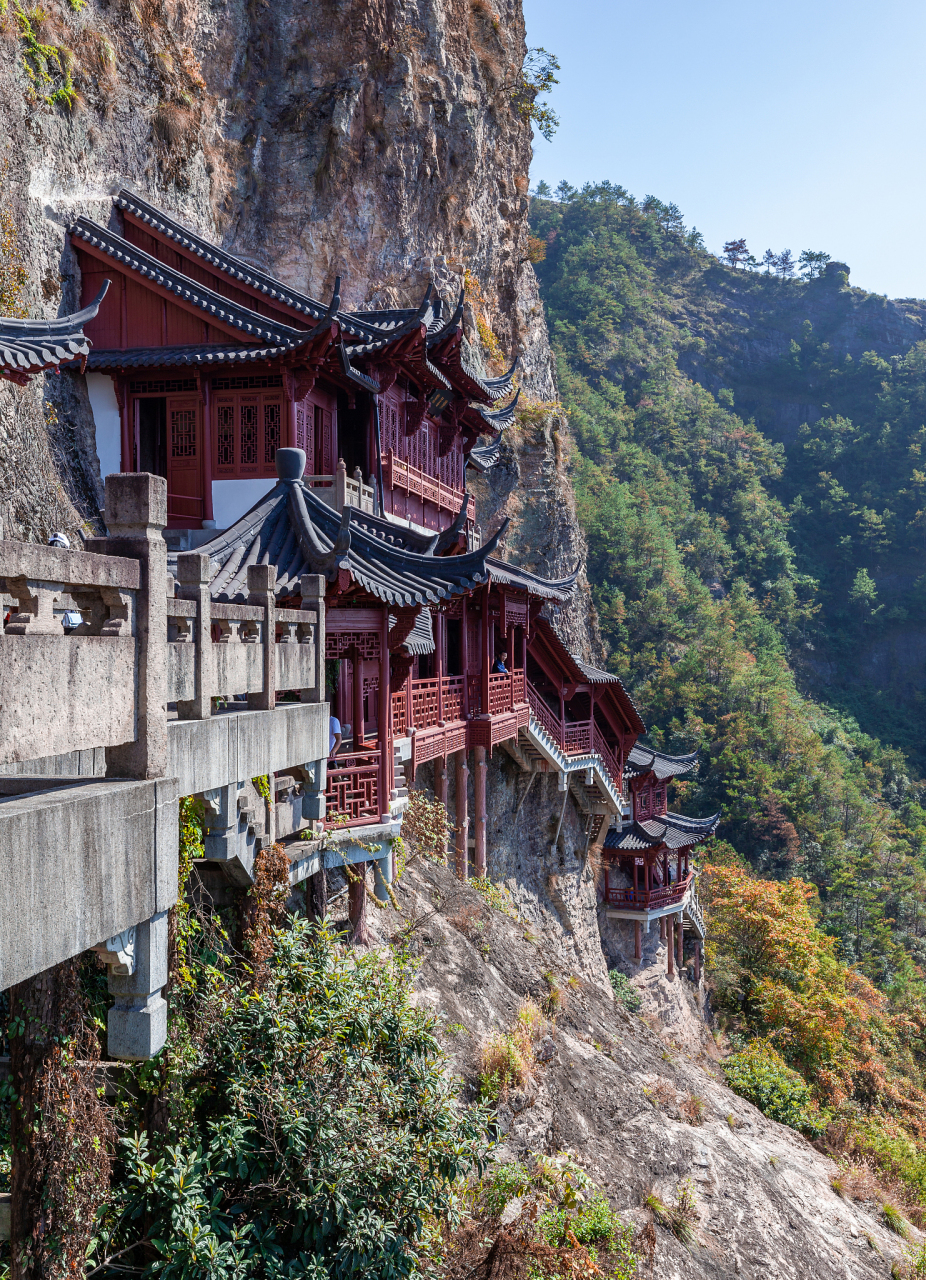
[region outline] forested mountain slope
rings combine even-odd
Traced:
[[[894,304],[848,288],[840,271],[807,283],[730,270],[708,254],[674,209],[604,183],[560,201],[533,199],[532,230],[547,250],[537,268],[575,442],[573,471],[581,520],[590,544],[589,574],[611,663],[630,683],[649,723],[663,727],[662,746],[704,749],[704,766],[686,801],[704,813],[723,808],[723,836],[753,865],[777,875],[802,875],[819,886],[823,925],[839,939],[841,954],[883,984],[898,982],[926,957],[921,912],[926,821],[918,778],[923,771],[919,694],[820,681],[824,663],[842,679],[890,628],[923,626],[924,588],[915,584],[924,531],[918,501],[926,383],[918,306]],[[788,430],[785,405],[799,403],[822,414],[807,430]],[[888,597],[905,574],[908,590]]]
[[[805,686],[855,716],[864,730],[904,749],[920,776],[926,767],[920,727],[926,686],[926,462],[922,454],[926,438],[926,303],[890,300],[849,287],[845,264],[830,263],[826,274],[810,281],[727,267],[704,250],[696,233],[687,233],[675,208],[650,199],[639,205],[619,189],[603,184],[564,202],[533,201],[534,233],[547,241],[547,258],[538,268],[571,404],[578,393],[569,380],[577,375],[600,395],[604,382],[622,393],[610,406],[624,422],[627,442],[648,448],[690,477],[695,506],[709,523],[681,530],[684,561],[716,595],[744,576],[758,597],[770,593],[789,640],[791,660]],[[691,453],[694,421],[708,432]],[[649,491],[658,507],[676,501]],[[724,501],[723,484],[738,491],[733,501]]]

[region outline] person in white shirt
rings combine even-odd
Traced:
[[[332,715],[329,720],[329,757],[335,756],[340,748],[342,740],[342,730],[340,722],[336,717]]]

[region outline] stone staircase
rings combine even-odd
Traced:
[[[394,747],[394,785],[390,793],[389,810],[393,818],[399,817],[406,810],[408,803],[409,790],[405,771],[405,765],[401,757],[399,747]]]

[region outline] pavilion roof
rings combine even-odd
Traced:
[[[380,388],[374,376],[377,357],[402,360],[427,385],[454,387],[466,397],[485,404],[500,401],[511,393],[516,362],[502,377],[485,378],[461,357],[463,301],[462,290],[454,311],[446,318],[442,301],[429,284],[418,307],[355,311],[340,309],[340,279],[336,284],[333,299],[328,305],[290,286],[208,240],[132,191],[121,189],[113,201],[134,222],[177,246],[179,252],[199,259],[216,276],[227,277],[229,286],[244,285],[278,305],[305,317],[311,326],[306,330],[259,313],[188,275],[181,266],[168,265],[125,238],[87,218],[78,218],[69,229],[72,237],[126,269],[138,273],[223,324],[241,332],[243,342],[255,341],[263,346],[236,353],[232,344],[147,349],[138,351],[98,353],[93,368],[152,367],[157,364],[207,365],[275,359],[299,349],[324,326],[337,322],[342,343],[342,362],[348,377],[376,393]],[[498,415],[484,415],[491,429],[496,430],[513,416],[513,405]],[[352,359],[373,361],[366,374],[352,368]],[[478,409],[471,420],[479,422]]]
[[[707,839],[715,833],[720,815],[716,814],[704,819],[691,818],[673,813],[667,813],[645,821],[633,821],[618,829],[610,829],[605,837],[604,848],[627,852],[637,852],[654,848],[665,847],[671,850],[680,850],[691,847]]]
[[[303,573],[321,573],[330,581],[346,578],[386,604],[405,607],[417,604],[432,604],[473,590],[488,580],[487,559],[500,535],[475,552],[445,557],[404,538],[404,527],[391,524],[389,541],[380,529],[385,522],[361,515],[348,505],[340,515],[326,505],[300,480],[305,457],[300,450],[282,449],[277,452],[278,469],[283,476],[271,491],[235,524],[198,548],[209,554],[217,566],[211,582],[212,595],[217,600],[235,602],[247,600],[247,568],[253,564],[273,564],[277,571],[277,593],[282,596],[297,594]]]
[[[95,317],[109,286],[107,280],[92,304],[77,312],[53,320],[23,319],[11,317],[0,317],[0,376],[23,385],[33,376],[47,369],[58,368],[62,363],[89,357],[91,344],[83,333],[83,326]]]
[[[638,743],[633,748],[629,754],[624,771],[625,778],[634,778],[652,772],[659,781],[684,775],[694,770],[697,765],[699,752],[695,751],[683,756],[671,756]]]
[[[478,445],[471,449],[467,456],[468,460],[478,471],[485,473],[495,465],[499,459],[501,446],[501,434],[493,441],[484,445]]]
[[[504,562],[493,557],[488,562],[487,566],[491,574],[492,581],[498,584],[524,590],[530,595],[560,602],[568,602],[575,593],[580,566],[577,565],[576,570],[565,578],[557,580],[550,580],[526,570]]]

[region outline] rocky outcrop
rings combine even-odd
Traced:
[[[400,915],[390,907],[374,914],[373,929],[380,940],[402,938],[419,956],[418,1000],[434,1012],[454,1071],[472,1095],[477,1086],[480,1050],[492,1033],[512,1027],[520,1002],[527,997],[547,1006],[554,987],[560,1008],[551,1034],[553,1054],[546,1043],[527,1086],[509,1091],[497,1109],[502,1141],[496,1159],[522,1159],[530,1153],[570,1151],[636,1229],[642,1275],[684,1280],[808,1280],[885,1280],[901,1245],[884,1227],[877,1205],[843,1201],[830,1186],[837,1167],[795,1131],[772,1122],[722,1084],[707,1041],[657,1033],[643,1018],[626,1014],[602,985],[576,976],[560,949],[551,947],[525,922],[488,908],[473,889],[460,885],[447,869],[428,863],[413,865],[397,888]],[[650,1192],[669,1205],[685,1182],[693,1188],[697,1212],[694,1242],[686,1246],[655,1220],[643,1202]],[[679,1007],[692,999],[685,979],[675,978]]]

